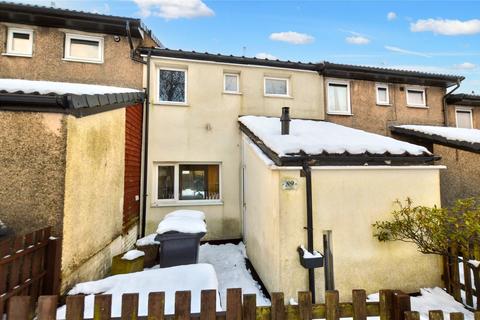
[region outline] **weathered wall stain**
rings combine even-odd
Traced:
[[[54,227],[54,234],[59,235],[62,230],[63,200],[65,173],[66,133],[65,120],[63,115],[57,114],[44,115],[40,113],[0,112],[0,219],[3,221],[17,233],[23,233],[35,230],[50,225]]]

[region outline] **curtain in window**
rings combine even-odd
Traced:
[[[329,111],[338,112],[343,112],[345,113],[349,112],[348,103],[348,86],[341,84],[329,84],[328,95]]]
[[[219,165],[179,165],[180,173],[180,200],[201,200],[218,199],[220,198],[219,187]]]
[[[159,88],[160,90],[160,100],[167,102],[185,102],[185,71],[165,70],[160,70]]]
[[[414,91],[410,90],[408,91],[408,95],[409,99],[408,100],[410,104],[417,105],[423,105],[425,104],[424,97],[424,92],[422,91]]]
[[[160,200],[170,199],[174,199],[174,166],[158,166],[158,181],[157,198]]]
[[[466,128],[470,129],[472,128],[471,113],[468,111],[456,111],[457,123],[457,127],[462,128]]]
[[[233,75],[225,75],[225,91],[232,92],[237,92],[238,90],[238,77]]]
[[[385,88],[379,88],[381,87],[377,88],[378,100],[378,102],[387,103],[388,101],[387,93],[387,89]]]
[[[287,80],[277,79],[266,79],[265,83],[266,87],[265,89],[266,93],[267,94],[287,95]]]

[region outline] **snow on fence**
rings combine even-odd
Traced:
[[[449,257],[444,257],[444,279],[447,292],[453,296],[458,301],[473,309],[480,310],[479,287],[480,289],[480,243],[476,243],[471,245],[469,252],[459,252],[456,247],[452,247],[450,251],[451,253]]]
[[[4,313],[5,307],[14,296],[21,296],[28,295],[30,299],[36,300],[40,295],[51,294],[58,294],[60,283],[60,256],[61,244],[60,239],[51,237],[51,228],[49,227],[23,235],[8,237],[0,242],[0,315]],[[30,306],[29,310],[33,310]]]
[[[419,312],[411,311],[410,297],[400,291],[386,290],[381,290],[379,294],[379,302],[368,302],[365,290],[352,290],[352,302],[340,303],[338,291],[326,291],[324,304],[312,304],[310,292],[298,292],[298,305],[284,305],[284,293],[272,293],[272,305],[268,307],[256,307],[256,294],[242,294],[241,289],[227,289],[227,296],[226,311],[222,312],[216,311],[216,301],[217,295],[215,290],[204,290],[201,294],[201,309],[199,314],[191,314],[191,291],[178,291],[175,295],[175,310],[173,315],[164,315],[165,297],[164,292],[153,292],[149,294],[147,317],[138,315],[139,294],[124,294],[122,298],[121,319],[125,320],[129,319],[134,320],[142,319],[155,320],[189,320],[193,319],[206,320],[308,320],[316,319],[337,320],[341,318],[353,318],[353,320],[367,320],[367,317],[377,317],[381,320],[420,320]],[[29,308],[32,302],[31,297],[17,296],[11,299],[7,315],[7,320],[24,320],[31,319]],[[56,319],[58,296],[40,296],[38,300],[37,315],[39,320]],[[66,297],[66,320],[79,320],[84,319],[84,296],[80,295]],[[112,295],[97,295],[95,299],[94,320],[107,320],[111,318]],[[443,320],[443,311],[430,311],[429,320]],[[464,313],[450,313],[450,320],[464,320]],[[475,320],[480,320],[480,312],[475,312]]]

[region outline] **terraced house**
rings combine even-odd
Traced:
[[[53,226],[53,236],[62,236],[62,291],[80,281],[101,277],[108,272],[112,256],[132,246],[137,237],[140,208],[140,169],[142,138],[142,118],[144,94],[142,88],[143,62],[136,51],[139,46],[162,46],[140,20],[59,9],[0,2],[0,134],[2,146],[0,153],[0,219],[17,233],[29,232],[47,226]]]

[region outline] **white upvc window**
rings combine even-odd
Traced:
[[[15,28],[8,28],[7,39],[6,55],[11,55],[27,57],[31,57],[33,53],[33,29]]]
[[[455,109],[456,121],[456,126],[459,128],[465,128],[469,129],[473,128],[473,115],[472,108],[462,107],[458,107]]]
[[[290,96],[289,83],[289,78],[266,77],[264,77],[264,94],[265,96],[288,97]]]
[[[154,173],[153,189],[154,201],[153,205],[175,205],[182,204],[186,205],[199,204],[217,204],[221,203],[221,168],[220,163],[156,163],[154,167]]]
[[[389,97],[389,88],[388,84],[376,84],[376,104],[379,105],[388,105],[390,104]]]
[[[65,43],[64,60],[71,61],[81,62],[96,63],[104,63],[104,41],[103,37],[90,36],[77,34],[73,34],[67,33],[65,36]]]
[[[426,100],[426,92],[424,88],[407,88],[406,90],[406,94],[407,106],[414,107],[426,108],[427,107]]]
[[[328,90],[327,98],[327,113],[332,114],[347,115],[351,115],[350,94],[350,83],[347,81],[333,80],[327,81],[327,92]]]
[[[157,97],[157,102],[161,104],[183,105],[187,104],[187,69],[163,68],[164,67],[156,69],[158,70],[157,78],[158,82],[157,87],[158,92]]]
[[[240,74],[230,73],[225,73],[224,76],[224,92],[227,93],[240,93],[239,82],[240,78]]]

